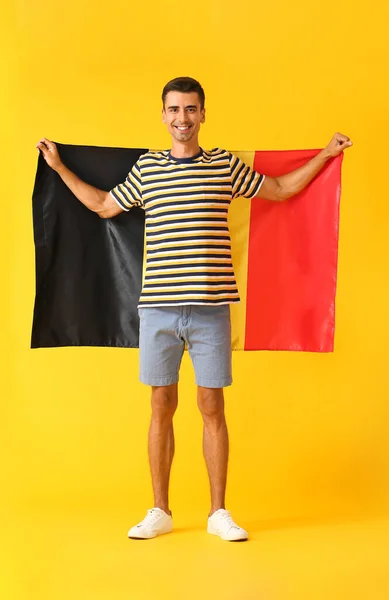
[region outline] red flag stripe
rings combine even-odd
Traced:
[[[249,240],[245,350],[293,350],[319,352],[333,352],[334,341],[335,309],[341,164],[343,155],[332,159],[304,191],[289,200],[280,203],[252,199]],[[270,176],[278,176],[298,168],[318,153],[315,149],[303,151],[255,152],[254,169]]]

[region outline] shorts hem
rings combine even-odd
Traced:
[[[231,377],[229,378],[216,380],[214,379],[208,381],[199,379],[200,378],[196,378],[196,385],[201,387],[214,388],[222,388],[227,387],[231,385],[233,381]]]
[[[140,375],[139,379],[142,384],[153,386],[165,386],[174,384],[179,382],[179,377],[178,372],[175,375],[159,377],[148,377]]]

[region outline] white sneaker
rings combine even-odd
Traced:
[[[222,540],[229,541],[242,541],[248,539],[248,532],[238,526],[233,520],[230,514],[230,512],[224,509],[218,509],[212,516],[208,518],[208,526],[207,530],[209,534],[218,535]]]
[[[145,518],[137,525],[131,528],[128,533],[128,537],[134,539],[150,539],[162,534],[168,533],[172,531],[172,517],[159,508],[153,508],[148,510]]]

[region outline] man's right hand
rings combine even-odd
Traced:
[[[58,171],[63,164],[61,160],[55,143],[43,137],[36,145],[36,146],[41,152],[44,158],[47,163],[53,170]]]

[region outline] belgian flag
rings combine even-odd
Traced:
[[[286,350],[320,352],[332,352],[334,347],[336,279],[337,271],[339,211],[342,155],[327,162],[326,166],[302,193],[282,203],[253,199],[238,198],[232,201],[229,212],[233,260],[241,302],[231,306],[233,350]],[[134,208],[111,219],[102,219],[82,205],[40,155],[33,194],[33,217],[36,258],[36,292],[31,347],[88,346],[138,347],[139,324],[137,306],[142,284],[144,245],[144,210]],[[57,144],[62,161],[83,180],[101,189],[110,190],[125,179],[132,166],[147,149],[106,148]],[[270,176],[278,176],[300,167],[316,154],[317,150],[299,151],[270,151],[232,152],[257,171]]]

